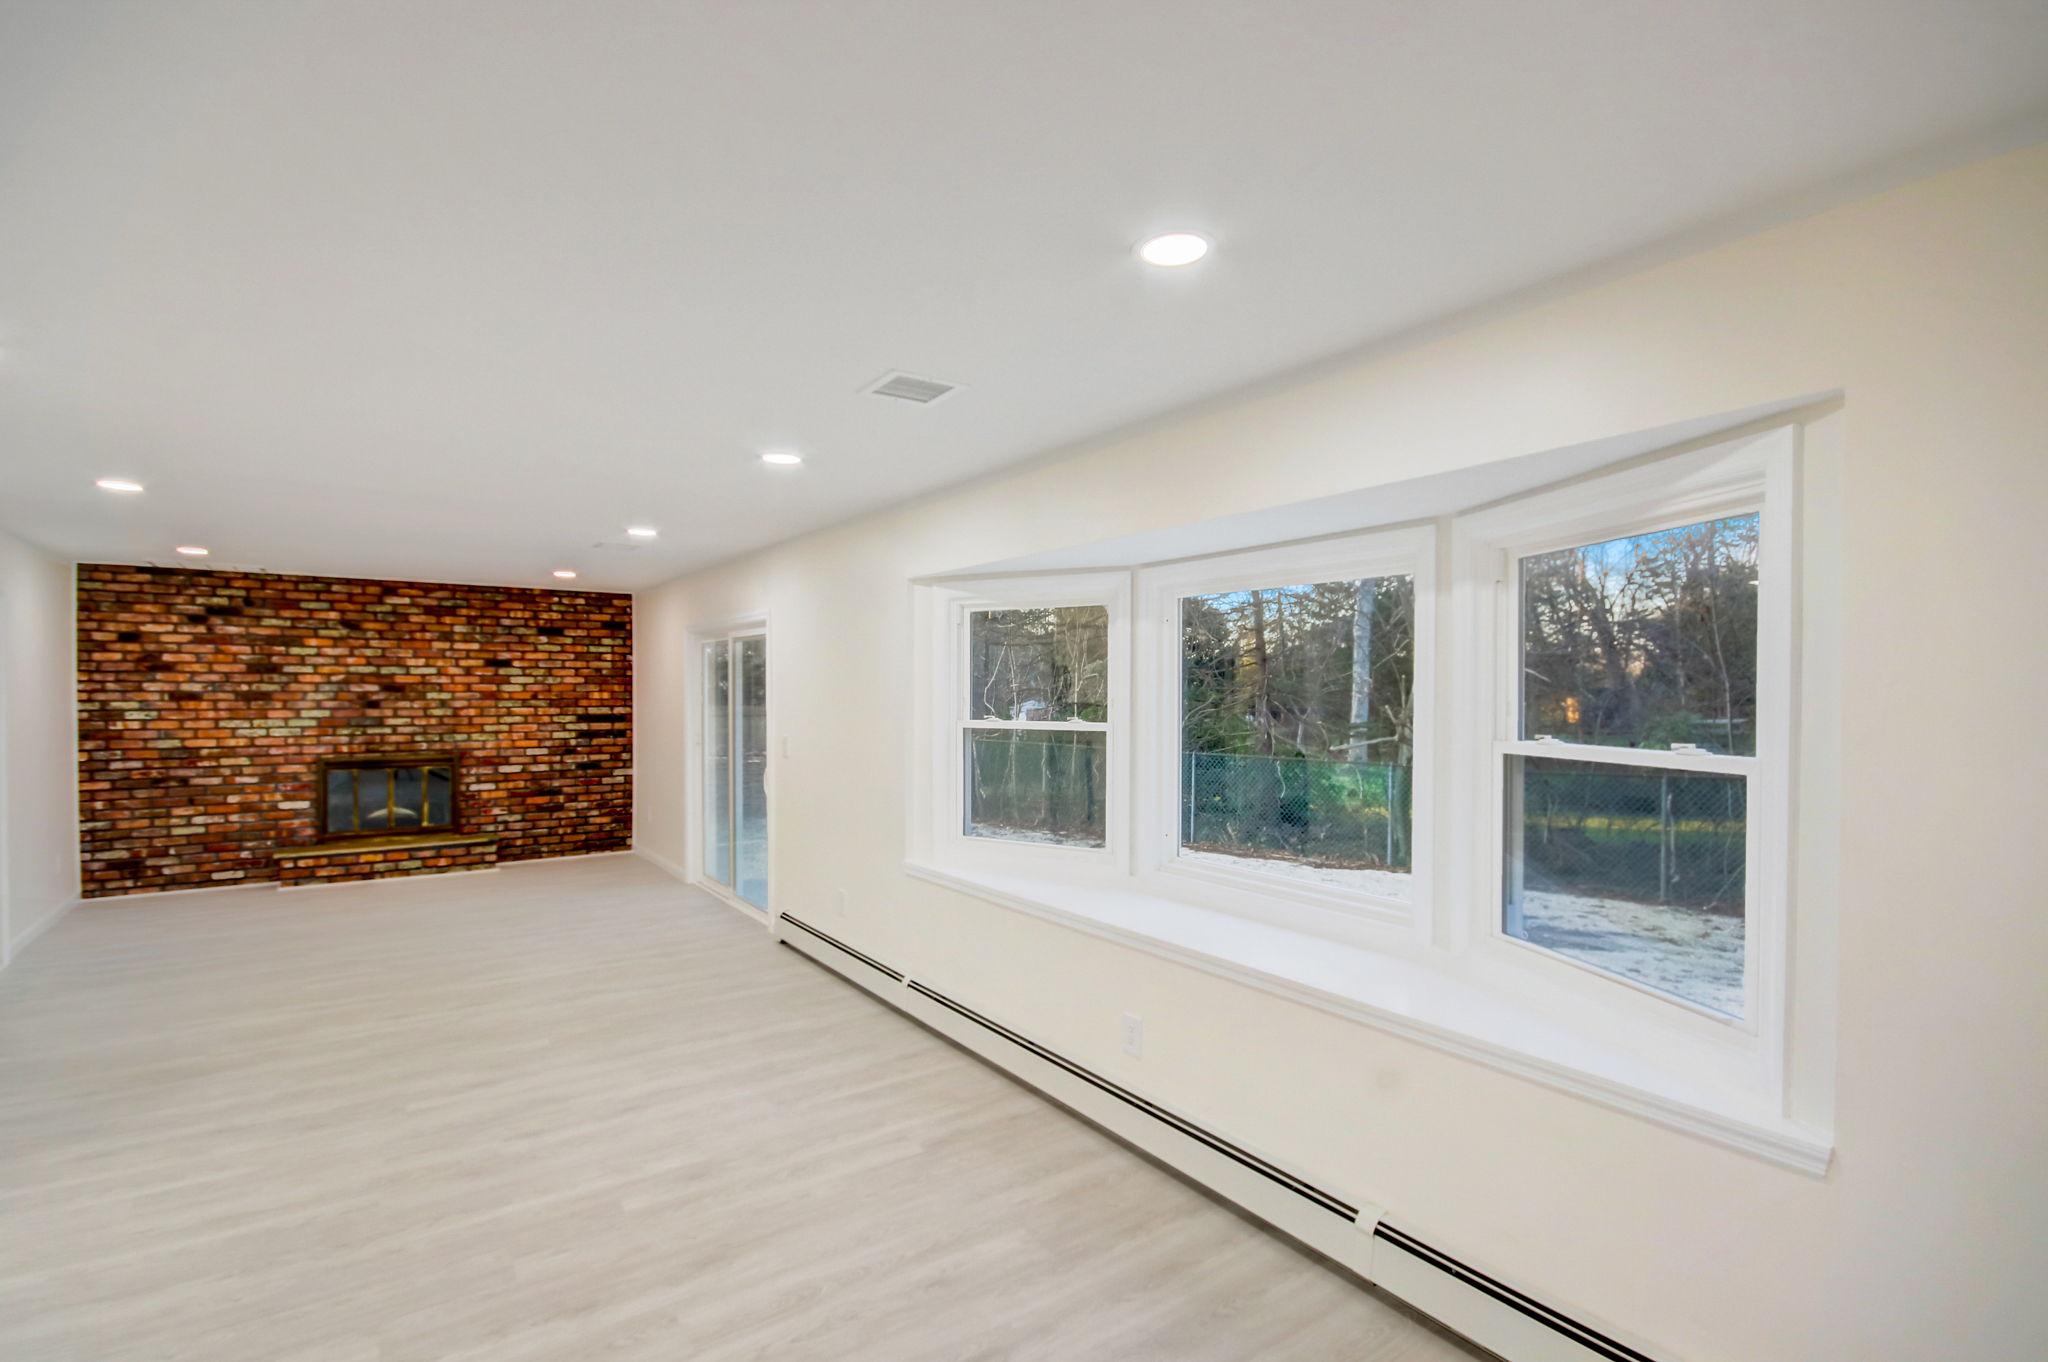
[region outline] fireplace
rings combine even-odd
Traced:
[[[318,826],[321,841],[459,832],[460,828],[459,755],[447,752],[328,759],[320,762]]]

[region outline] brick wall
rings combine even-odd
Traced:
[[[495,835],[501,861],[626,849],[630,844],[631,597],[608,593],[477,587],[195,570],[82,565],[78,569],[80,785],[84,893],[87,897],[277,879],[272,850],[317,842],[315,777],[319,758],[454,749],[463,753],[463,831]]]

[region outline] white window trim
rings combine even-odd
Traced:
[[[1135,867],[1141,888],[1321,935],[1387,946],[1399,945],[1399,938],[1357,928],[1376,927],[1410,935],[1428,918],[1433,854],[1434,681],[1436,592],[1436,535],[1432,525],[1327,538],[1145,568],[1137,573],[1137,694],[1161,700],[1138,716]],[[1186,862],[1179,856],[1182,666],[1180,601],[1189,596],[1395,575],[1411,576],[1414,583],[1414,742],[1410,893],[1407,900],[1287,879],[1249,867],[1241,871]]]
[[[1681,1071],[1698,1066],[1700,1048],[1721,1050],[1746,1076],[1745,1085],[1783,1104],[1788,981],[1793,655],[1798,427],[1787,425],[1530,496],[1452,520],[1455,710],[1461,719],[1453,769],[1465,772],[1453,817],[1472,845],[1457,861],[1443,924],[1451,950],[1502,977],[1508,989],[1574,992],[1615,1021],[1638,1029],[1636,1044],[1657,1062]],[[1760,510],[1758,737],[1756,757],[1638,751],[1518,738],[1520,696],[1516,678],[1521,643],[1515,565],[1532,554]],[[1509,935],[1503,927],[1501,889],[1505,874],[1505,758],[1512,754],[1745,775],[1748,781],[1744,1016],[1738,1020]]]
[[[924,587],[919,594],[920,682],[930,685],[919,706],[931,721],[923,726],[922,780],[913,781],[912,830],[922,833],[922,855],[948,863],[999,871],[1093,877],[1126,873],[1129,861],[1130,759],[1130,573],[1055,574],[951,582]],[[1108,611],[1108,722],[1034,721],[981,721],[969,716],[968,615],[978,611],[1101,605]],[[1105,845],[1097,848],[967,836],[963,732],[974,728],[1104,732],[1105,736]]]

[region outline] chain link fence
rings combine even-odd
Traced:
[[[1520,872],[1525,890],[1742,914],[1744,905],[1746,857],[1746,780],[1738,776],[1649,769],[1540,758],[1518,758],[1519,778],[1509,786],[1519,805]]]
[[[1098,731],[1063,733],[1040,730],[977,730],[970,733],[967,745],[967,834],[1071,845],[1102,846],[1105,840],[1105,735]]]
[[[1242,754],[1183,752],[1181,776],[1181,842],[1190,849],[1236,855],[1265,856],[1334,868],[1406,871],[1410,868],[1410,770],[1402,766]]]

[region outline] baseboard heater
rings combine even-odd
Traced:
[[[813,937],[884,976],[893,982],[901,984],[906,982],[906,976],[839,940],[785,913],[780,915],[779,920],[799,928]],[[789,944],[785,937],[784,944]]]
[[[1582,1322],[1389,1223],[1377,1208],[1358,1206],[1092,1070],[786,912],[776,919],[778,940],[874,993],[894,1008],[973,1049],[1030,1084],[1139,1146],[1510,1362],[1673,1362],[1615,1337],[1615,1330]]]

